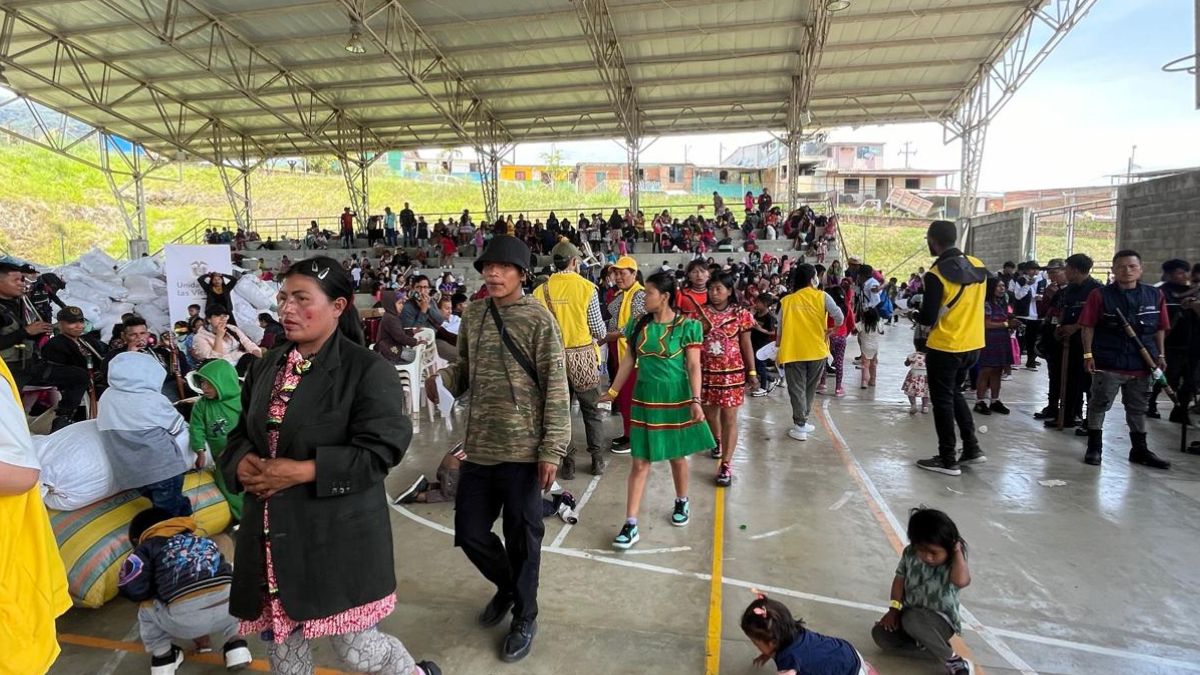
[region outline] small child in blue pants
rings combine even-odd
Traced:
[[[135,548],[122,565],[117,586],[121,595],[141,604],[138,613],[140,636],[147,651],[151,656],[151,675],[173,675],[184,659],[183,650],[174,644],[175,639],[206,643],[210,635],[219,633],[223,641],[225,665],[229,671],[241,670],[251,664],[252,658],[246,642],[238,637],[239,621],[230,615],[228,608],[232,569],[212,540],[197,534],[195,521],[189,517],[173,517],[163,509],[152,507],[137,514],[130,525],[129,538]]]

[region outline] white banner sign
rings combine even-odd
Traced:
[[[172,322],[186,320],[188,315],[187,307],[192,304],[199,304],[203,313],[206,296],[196,280],[203,275],[215,272],[225,274],[232,274],[232,264],[229,245],[167,245],[165,249],[165,263],[164,267],[167,280],[170,318]]]

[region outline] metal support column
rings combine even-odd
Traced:
[[[493,117],[488,116],[473,122],[473,143],[480,167],[481,187],[483,193],[485,217],[490,222],[494,222],[500,217],[498,192],[499,176],[499,161],[513,148],[513,143],[508,140],[507,130]]]
[[[218,128],[213,131],[213,148],[217,158],[216,164],[231,211],[237,227],[248,232],[253,230],[253,205],[251,175],[265,160],[252,158],[249,153],[249,145],[245,137],[229,138]]]
[[[640,207],[640,163],[641,139],[627,139],[625,144],[627,152],[627,168],[629,176],[628,182],[629,190],[629,210],[636,215]]]
[[[342,173],[346,183],[351,210],[355,214],[360,227],[365,228],[370,214],[370,168],[383,154],[360,152],[354,157],[342,158]]]
[[[149,251],[148,232],[145,204],[144,178],[168,163],[164,158],[150,156],[144,147],[117,138],[104,132],[100,137],[99,145],[100,167],[109,185],[125,223],[128,242],[128,254],[131,260],[141,256]]]
[[[787,179],[785,199],[789,212],[799,206],[798,182],[800,149],[802,144],[803,123],[802,76],[792,76],[792,81],[787,122],[788,126],[785,141],[788,152],[786,165]]]
[[[986,121],[961,132],[961,177],[959,218],[963,219],[975,216],[979,179],[988,125]]]

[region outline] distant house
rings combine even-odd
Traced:
[[[693,192],[692,184],[696,174],[696,166],[687,162],[683,164],[643,164],[639,166],[638,186],[640,192],[647,193],[688,194]],[[585,192],[611,190],[615,189],[627,193],[629,177],[628,163],[580,163],[575,166],[575,180],[578,191]]]
[[[525,182],[548,184],[559,182],[573,182],[575,178],[575,172],[571,167],[563,166],[507,164],[502,164],[499,170],[499,177],[500,181]]]
[[[947,187],[948,177],[956,174],[957,170],[891,169],[885,167],[885,144],[880,142],[828,142],[817,140],[802,145],[797,166],[797,189],[803,195],[824,198],[834,196],[840,205],[857,206],[877,200],[881,203],[886,201],[893,188],[902,188],[918,195],[939,196]],[[762,143],[740,147],[722,160],[722,164],[760,171],[760,184],[769,188],[778,198],[786,193],[788,186],[788,149],[782,142],[773,139]]]

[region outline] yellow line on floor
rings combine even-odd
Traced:
[[[144,647],[141,643],[116,640],[64,633],[59,633],[58,638],[61,643],[88,648],[139,653],[145,653]],[[188,652],[185,657],[186,662],[201,663],[224,666],[224,656],[218,653],[207,653],[201,654]],[[257,659],[249,665],[248,670],[262,672],[270,672],[270,667],[265,659]],[[328,668],[319,667],[314,670],[315,675],[350,675],[341,671]]]
[[[705,675],[719,675],[722,625],[722,591],[723,553],[726,489],[717,488],[716,493],[713,532],[713,544],[708,621],[706,641],[705,666]]]

